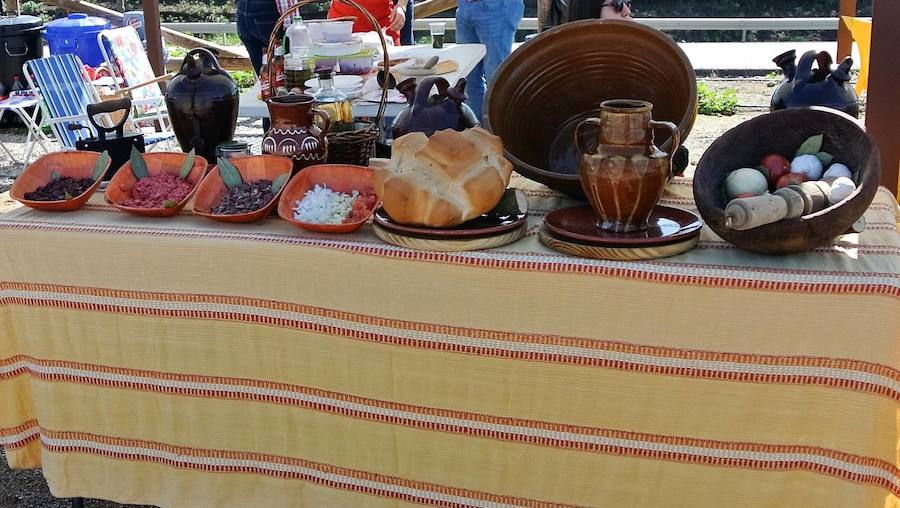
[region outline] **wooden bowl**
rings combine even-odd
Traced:
[[[122,205],[131,195],[131,191],[137,180],[133,174],[130,161],[125,163],[115,174],[108,184],[105,194],[105,198],[108,203],[122,210],[136,215],[152,217],[170,217],[178,214],[189,201],[206,172],[208,164],[204,157],[197,155],[193,167],[186,180],[194,186],[191,192],[182,200],[174,206],[166,208],[139,208]],[[179,152],[150,152],[143,155],[147,165],[149,175],[152,176],[165,173],[179,175],[187,154]]]
[[[229,223],[242,223],[253,222],[267,217],[276,205],[279,197],[285,186],[280,189],[269,203],[260,209],[250,212],[238,214],[216,214],[211,212],[211,208],[217,207],[228,190],[218,170],[218,166],[214,166],[202,181],[197,188],[193,204],[193,210],[195,214],[217,221]],[[253,182],[265,179],[273,182],[279,176],[292,171],[293,163],[291,159],[286,157],[273,155],[258,155],[230,159],[240,174],[244,182]]]
[[[693,186],[694,198],[699,211],[705,221],[719,236],[741,248],[762,253],[781,254],[807,251],[828,243],[845,232],[863,214],[874,199],[880,180],[880,160],[876,145],[854,118],[832,109],[815,107],[807,109],[789,109],[766,114],[744,122],[723,134],[706,150],[696,169]],[[848,198],[819,212],[742,231],[727,229],[724,224],[725,198],[722,191],[726,177],[731,171],[744,167],[756,167],[764,156],[771,153],[778,153],[790,159],[805,140],[817,134],[825,134],[822,150],[834,155],[834,161],[846,164],[851,170],[859,172],[856,191]]]
[[[351,233],[360,228],[371,216],[380,204],[380,200],[376,200],[372,208],[364,219],[352,223],[336,224],[315,224],[302,222],[295,219],[293,209],[296,202],[302,200],[306,191],[318,184],[326,187],[334,191],[348,194],[355,190],[368,193],[374,195],[373,170],[367,167],[341,164],[324,164],[311,166],[302,170],[290,180],[284,190],[278,206],[278,214],[284,219],[299,227],[312,231],[324,233]]]
[[[579,199],[584,198],[579,177],[580,156],[574,143],[576,126],[587,117],[598,117],[601,102],[612,99],[636,99],[653,103],[653,120],[672,122],[678,126],[682,142],[688,137],[696,117],[698,104],[695,72],[687,56],[671,38],[662,32],[638,23],[615,20],[584,20],[565,24],[542,33],[526,42],[509,56],[497,70],[487,91],[484,115],[484,126],[502,138],[506,157],[520,174]],[[596,129],[585,129],[584,144],[590,152],[598,145]],[[656,145],[668,153],[671,139],[661,131],[656,131]]]
[[[100,185],[103,177],[97,179],[93,184],[80,195],[68,200],[40,201],[25,199],[25,194],[32,192],[50,182],[51,175],[54,171],[62,177],[70,177],[78,179],[87,178],[92,178],[95,165],[101,154],[93,152],[79,151],[68,151],[47,154],[28,165],[15,181],[10,191],[10,196],[14,199],[31,208],[47,211],[71,211],[82,207],[89,199]],[[108,170],[110,163],[108,159],[103,174]]]

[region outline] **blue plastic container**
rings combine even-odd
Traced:
[[[97,41],[97,36],[100,31],[110,28],[110,22],[104,18],[89,16],[83,13],[71,13],[68,17],[55,20],[47,23],[45,37],[52,55],[67,54],[77,54],[84,64],[95,67],[104,62],[100,47]]]

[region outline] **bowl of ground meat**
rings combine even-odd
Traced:
[[[152,152],[143,154],[147,169],[147,176],[139,179],[135,176],[131,160],[123,165],[109,182],[105,194],[106,201],[120,210],[137,215],[153,217],[170,217],[178,214],[188,202],[205,174],[208,166],[207,161],[201,156],[196,156],[192,168],[184,179],[180,175],[188,154],[177,152]]]

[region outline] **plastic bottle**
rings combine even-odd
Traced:
[[[22,92],[26,89],[21,82],[19,75],[15,75],[13,79],[14,79],[10,95],[16,95],[21,92]]]
[[[264,54],[262,56],[262,65],[259,72],[260,92],[258,96],[259,99],[264,100],[268,99],[271,95],[272,88],[270,87],[269,76],[269,72],[268,55]]]
[[[274,80],[275,78],[274,88],[279,89],[277,88],[285,87],[285,68],[284,47],[277,43],[274,50],[274,57],[271,63],[274,73]]]
[[[293,57],[306,57],[311,54],[313,45],[310,33],[308,28],[302,21],[302,16],[295,16],[293,22],[286,32],[285,36],[288,53]]]

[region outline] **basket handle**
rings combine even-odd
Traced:
[[[275,29],[270,36],[266,54],[269,62],[273,60],[275,46],[278,40],[278,32],[287,19],[292,19],[294,13],[304,6],[316,3],[328,3],[328,0],[302,0],[285,10],[275,23]],[[382,94],[375,124],[377,129],[381,130],[388,97],[388,80],[386,79],[382,88]],[[380,27],[379,23],[371,13],[354,0],[331,0],[351,6],[361,12],[373,27]],[[381,30],[377,30],[383,50],[383,62],[385,75],[390,76],[389,60],[386,40]],[[274,66],[269,67],[269,90],[270,96],[274,96],[274,85],[275,81]]]

